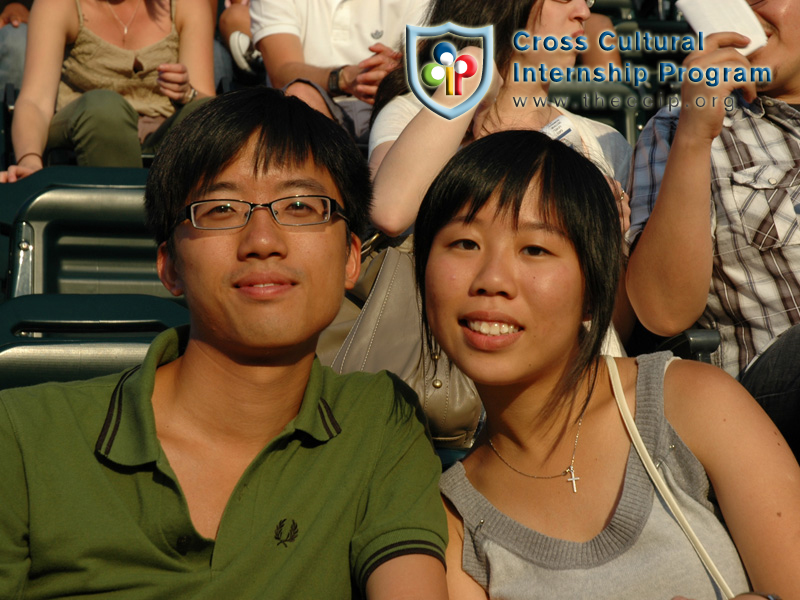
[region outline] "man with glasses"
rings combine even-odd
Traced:
[[[636,146],[629,240],[634,244],[626,277],[630,300],[643,325],[657,334],[670,336],[697,323],[720,331],[722,345],[712,358],[716,364],[738,378],[772,418],[796,454],[800,456],[800,290],[800,111],[800,0],[748,0],[767,36],[767,44],[746,57],[736,50],[746,46],[749,39],[731,32],[706,37],[704,49],[689,54],[683,66],[701,69],[767,67],[771,72],[770,81],[752,82],[722,81],[716,86],[684,80],[680,110],[663,108],[644,129]]]
[[[191,316],[189,327],[165,332],[154,341],[143,364],[120,375],[69,384],[50,384],[0,393],[0,597],[67,597],[93,594],[107,598],[446,598],[443,558],[447,530],[437,486],[440,465],[427,438],[413,392],[387,373],[338,376],[315,360],[316,339],[337,313],[345,289],[353,286],[360,271],[360,232],[366,223],[371,194],[366,163],[341,127],[299,101],[263,87],[221,96],[200,109],[172,133],[150,169],[145,198],[148,220],[158,243],[158,273],[171,293],[185,297]]]

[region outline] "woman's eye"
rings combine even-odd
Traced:
[[[471,240],[465,239],[457,240],[450,244],[451,247],[464,250],[473,250],[478,248],[477,243]]]
[[[523,248],[522,252],[527,255],[532,256],[540,256],[544,255],[548,253],[544,248],[537,246],[528,246]]]

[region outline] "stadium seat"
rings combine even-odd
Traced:
[[[5,296],[11,298],[31,294],[141,293],[171,298],[158,279],[155,264],[156,246],[145,226],[143,202],[143,193],[147,170],[140,169],[66,167],[49,167],[3,189],[3,201],[0,205],[0,232],[8,238],[10,267]]]
[[[0,390],[50,381],[68,381],[89,378],[120,371],[142,362],[150,342],[160,331],[189,322],[188,310],[177,303],[147,295],[123,294],[63,295],[38,294],[9,299],[0,305]]]

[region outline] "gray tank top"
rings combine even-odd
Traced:
[[[663,600],[679,595],[698,600],[723,599],[685,535],[657,494],[635,450],[630,448],[622,496],[607,527],[590,541],[581,543],[552,538],[525,527],[499,511],[469,483],[462,463],[457,463],[443,474],[440,484],[441,493],[450,500],[464,521],[463,569],[487,591],[491,599],[610,599]],[[665,418],[663,407],[663,378],[670,352],[639,356],[635,421],[649,451],[688,520],[734,592],[738,594],[749,590],[747,578],[735,547],[709,500],[710,485],[703,467],[681,440]]]

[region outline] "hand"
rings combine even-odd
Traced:
[[[342,90],[369,104],[373,104],[375,94],[380,83],[387,74],[401,65],[402,54],[380,43],[376,43],[369,47],[373,55],[357,64],[345,67],[342,72]]]
[[[0,172],[0,183],[13,183],[41,169],[41,166],[36,167],[17,165],[11,165],[7,171]]]
[[[163,64],[158,66],[158,78],[159,92],[179,104],[185,104],[190,98],[192,91],[192,87],[189,80],[188,70],[186,66],[179,63],[173,64]]]
[[[712,140],[720,134],[725,113],[724,99],[736,89],[741,89],[745,100],[750,102],[757,97],[755,82],[740,83],[733,81],[731,76],[727,82],[722,80],[723,69],[727,67],[733,68],[742,67],[749,71],[751,64],[736,48],[745,47],[749,41],[747,37],[730,32],[709,35],[706,39],[704,51],[697,50],[689,54],[682,65],[687,68],[697,67],[704,71],[710,67],[717,67],[720,72],[718,86],[709,86],[705,80],[693,84],[686,75],[681,88],[681,111],[679,123],[683,124],[693,137]]]
[[[18,27],[22,23],[28,23],[29,11],[23,4],[12,2],[7,5],[0,14],[0,27],[10,24],[14,27]]]
[[[616,200],[618,209],[621,228],[623,234],[629,229],[631,212],[630,205],[630,197],[624,190],[622,186],[619,182],[608,177],[606,177],[612,192]]]
[[[374,54],[357,65],[364,71],[373,69],[382,70],[388,73],[401,65],[403,54],[381,43],[377,43],[367,48]]]

